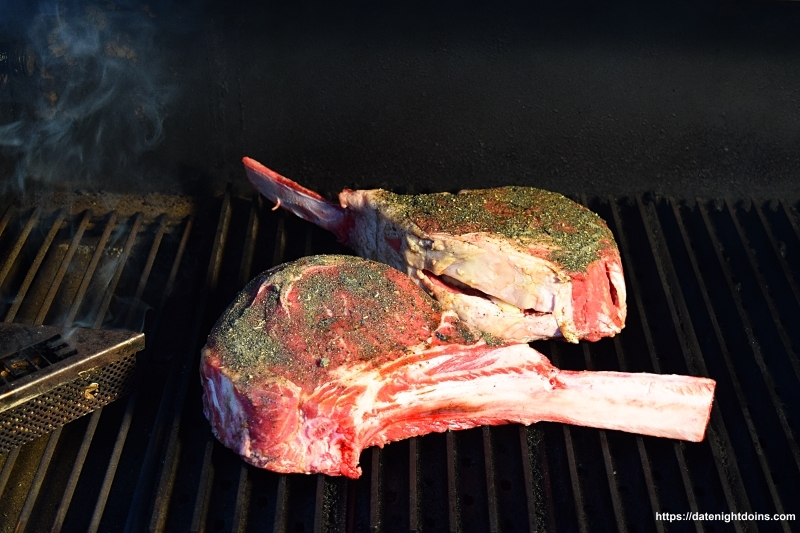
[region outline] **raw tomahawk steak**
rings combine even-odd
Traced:
[[[367,447],[430,433],[517,422],[555,421],[695,441],[702,441],[710,413],[715,384],[711,379],[670,375],[561,371],[528,344],[505,342],[471,328],[451,311],[445,311],[404,274],[383,264],[349,256],[313,256],[280,266],[258,276],[242,291],[217,322],[202,353],[201,370],[204,410],[217,437],[251,464],[279,472],[321,473],[359,477],[359,453]]]
[[[330,231],[361,256],[388,264],[410,275],[435,298],[473,326],[504,339],[522,341],[558,337],[577,343],[579,339],[594,340],[621,332],[626,316],[625,287],[619,253],[612,234],[600,216],[559,194],[528,187],[514,187],[421,195],[399,195],[383,190],[343,190],[339,195],[339,206],[248,158],[243,158],[248,177],[257,190],[278,205]]]

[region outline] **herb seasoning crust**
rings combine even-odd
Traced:
[[[376,196],[397,215],[407,219],[426,234],[447,233],[458,235],[477,233],[498,234],[526,247],[546,248],[549,252],[547,258],[568,272],[584,272],[589,264],[601,258],[602,252],[608,248],[617,249],[613,235],[602,218],[590,210],[560,194],[530,187],[509,186],[492,189],[462,191],[456,194],[446,193],[403,195],[381,190]]]

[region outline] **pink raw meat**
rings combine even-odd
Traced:
[[[626,315],[626,292],[619,253],[612,234],[600,216],[559,194],[528,187],[513,187],[418,195],[399,195],[383,190],[345,190],[340,193],[338,206],[249,158],[243,158],[249,180],[265,196],[291,212],[334,233],[339,240],[366,258],[383,262],[408,274],[437,300],[473,326],[504,339],[522,341],[558,337],[574,342],[616,335],[624,326]]]
[[[359,477],[358,457],[364,448],[429,433],[516,422],[554,421],[694,441],[702,441],[712,405],[715,382],[709,379],[671,375],[562,371],[551,365],[547,358],[526,344],[505,342],[468,326],[451,311],[445,311],[405,275],[382,264],[349,256],[313,256],[279,266],[256,277],[241,293],[218,320],[201,355],[204,410],[217,437],[253,465],[279,472],[321,473]]]

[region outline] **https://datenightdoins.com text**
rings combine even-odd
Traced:
[[[757,513],[735,512],[713,513],[707,513],[687,511],[683,513],[656,512],[656,521],[674,522],[685,521],[699,521],[703,522],[714,521],[728,523],[743,521],[757,521],[792,522],[796,521],[796,514],[792,513]]]

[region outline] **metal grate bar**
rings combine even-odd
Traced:
[[[85,296],[92,278],[101,258],[112,231],[116,224],[117,213],[113,210],[110,214],[103,233],[102,234],[79,287],[70,310],[64,320],[63,325],[68,326],[72,325]]]
[[[44,452],[40,459],[36,474],[30,487],[17,522],[16,533],[22,533],[25,529],[43,481],[62,431],[62,427],[57,427],[50,435]],[[56,293],[60,286],[67,268],[89,222],[91,214],[87,210],[76,232],[56,274],[46,297],[40,308],[34,323],[36,325],[42,324],[50,308]]]
[[[276,233],[276,242],[273,250],[272,265],[277,265],[281,263],[285,254],[286,244],[285,218],[283,211],[280,211],[278,217]]]
[[[13,306],[8,312],[4,321],[9,324],[13,321],[32,280],[35,276],[47,250],[53,239],[65,215],[63,208],[56,218],[56,222],[52,227],[40,250],[30,267],[26,275],[25,280],[18,293]],[[4,490],[19,453],[19,448],[16,448],[7,455],[2,471],[0,471],[0,495]],[[39,209],[34,213],[37,216],[32,216],[24,231],[25,239],[21,236],[18,240],[15,246],[16,253],[9,256],[7,263],[12,263],[25,241],[33,226],[32,222],[38,217]]]
[[[174,407],[170,435],[166,449],[155,499],[156,503],[151,518],[150,531],[161,531],[165,524],[169,503],[166,495],[171,492],[177,470],[177,463],[179,452],[178,434],[190,371],[195,350],[191,349],[187,354],[187,360],[184,364],[179,377],[179,387],[176,393],[177,403]],[[209,265],[206,282],[198,312],[192,337],[192,348],[197,343],[208,297],[216,289],[223,253],[227,238],[231,214],[231,206],[230,191],[225,196]]]
[[[765,362],[760,345],[754,336],[752,324],[743,306],[739,293],[736,289],[729,266],[722,256],[722,247],[713,229],[708,213],[702,203],[698,201],[698,208],[708,233],[712,241],[718,262],[721,268],[748,340],[754,357],[766,386],[769,396],[793,454],[796,463],[800,469],[800,451],[795,440],[783,406],[775,391],[775,384]]]
[[[681,349],[687,366],[693,373],[708,377],[708,371],[699,346],[681,288],[674,271],[671,257],[664,241],[660,223],[656,214],[653,214],[653,225],[651,226],[646,207],[639,196],[637,203],[651,249],[656,260],[656,266],[664,293],[668,296],[667,302],[676,332],[679,336]],[[748,496],[744,487],[727,429],[719,411],[715,409],[711,415],[711,419],[707,433],[709,442],[727,503],[731,510],[751,512]],[[742,531],[741,521],[734,524],[736,531]],[[734,460],[723,458],[724,455],[733,456]]]
[[[192,531],[200,531],[204,529],[208,513],[208,504],[213,486],[213,478],[214,470],[212,462],[212,453],[215,440],[210,431],[207,435],[206,452],[203,457],[199,479],[198,490],[196,497],[192,522]],[[243,286],[249,280],[252,269],[259,222],[258,211],[260,203],[257,196],[251,201],[251,205],[244,248],[239,268],[239,287]],[[277,232],[281,235],[276,235],[276,243],[285,242],[284,228],[280,225]],[[277,262],[282,261],[283,249],[278,243],[276,252],[280,252]],[[245,486],[242,495],[247,493],[246,480],[245,476]]]
[[[14,205],[10,205],[6,210],[3,216],[0,220],[0,235],[1,237],[7,227],[10,220],[12,216],[15,211]]]
[[[149,526],[149,531],[163,531],[169,506],[168,496],[174,483],[179,448],[178,435],[188,382],[196,352],[196,346],[200,336],[208,298],[217,288],[224,249],[227,241],[231,215],[231,194],[229,189],[224,196],[206,277],[199,301],[188,348],[177,382],[175,396],[169,401],[166,392],[162,399],[173,406],[170,424],[170,434],[168,439],[154,500],[154,506]],[[134,530],[131,518],[136,519],[133,514],[136,510],[132,505],[128,522]],[[137,487],[137,493],[145,488]],[[159,426],[155,431],[162,431]],[[152,460],[154,454],[148,457]],[[126,525],[126,532],[130,528]]]
[[[28,237],[41,216],[41,208],[37,208],[32,214],[16,241],[14,245],[8,254],[0,270],[0,285],[2,285],[11,269],[16,259],[24,245]]]
[[[744,419],[763,474],[777,511],[783,514],[783,507],[761,444],[743,391],[715,312],[706,286],[701,274],[696,256],[690,244],[687,232],[677,203],[670,197],[670,203],[698,285],[721,353],[726,365],[731,383]]]
[[[39,466],[35,474],[19,517],[18,518],[15,533],[23,533],[26,528],[31,513],[37,496],[42,485],[49,464],[51,460],[62,431],[63,426],[60,426],[50,433],[46,447],[40,460]]]
[[[321,474],[317,474],[316,479],[315,504],[313,528],[312,529],[313,533],[323,533],[325,526],[324,508],[325,486],[326,486],[325,475]]]
[[[117,436],[96,503],[88,530],[93,533],[98,530],[127,437],[131,423],[139,392],[134,391],[128,398],[124,415]],[[167,217],[162,215],[144,268],[141,274],[133,304],[125,321],[129,323],[134,309],[140,301],[148,280],[167,225]],[[123,253],[125,260],[121,260],[114,278],[108,290],[108,294],[114,293],[131,249],[135,240],[135,236],[139,226],[134,223],[128,242]],[[98,317],[97,322],[102,323],[104,317]]]
[[[736,214],[729,200],[725,199],[725,204],[735,227],[743,248],[747,257],[753,274],[759,286],[761,292],[770,314],[775,324],[777,332],[796,375],[800,381],[800,361],[794,352],[791,341],[788,337],[772,298],[769,293],[766,282],[756,262],[755,258]]]
[[[797,223],[795,217],[792,215],[791,208],[787,206],[784,200],[780,200],[780,204],[789,223],[793,230],[798,241],[800,241],[800,228]]]
[[[452,533],[457,533],[459,529],[456,469],[456,452],[453,432],[448,430],[445,434],[446,446],[447,479],[448,491],[448,508],[449,530]]]
[[[314,227],[311,225],[307,225],[306,228],[305,246],[304,253],[305,256],[310,256],[313,252],[313,231]]]
[[[369,526],[371,531],[379,531],[381,524],[381,450],[378,446],[373,446],[370,451],[371,461],[370,484]]]
[[[255,252],[255,244],[257,240],[259,225],[259,213],[262,204],[261,195],[257,195],[252,198],[247,228],[249,229],[246,235],[244,250],[239,277],[239,285],[243,287],[250,279],[252,275],[252,268]]]
[[[69,477],[51,529],[51,533],[56,533],[60,532],[62,527],[80,475],[101,415],[101,411],[95,410],[91,415],[82,442],[75,460],[73,468]]]
[[[102,408],[93,412],[65,488],[51,531],[55,532],[60,531],[67,513],[93,439],[97,425],[102,414]],[[121,448],[118,443],[126,439],[132,416],[133,407],[131,403],[137,394],[135,391],[129,398],[112,455],[106,477],[112,480],[121,454]],[[84,290],[79,292],[81,299],[87,288],[115,222],[115,217],[110,217],[105,228],[86,274]],[[159,310],[150,333],[155,336],[166,299],[171,292],[175,277],[171,275],[167,283],[159,305]],[[182,258],[191,226],[191,219],[184,229],[183,236],[173,266],[173,274]],[[99,495],[105,502],[110,486],[106,487],[107,482],[105,479]],[[73,313],[77,311],[80,301],[73,303]],[[152,343],[145,350],[146,354],[152,351]],[[143,274],[149,276],[149,272],[146,268]],[[92,522],[96,521],[93,516]]]
[[[34,503],[38,495],[39,490],[41,487],[41,483],[33,483],[29,491],[23,511],[18,523],[17,529],[22,532],[28,519]],[[37,478],[41,473],[42,479],[48,468],[53,453],[45,453],[42,457],[37,472]],[[48,449],[56,444],[61,434],[61,428],[51,434],[48,443]],[[47,312],[45,306],[49,308],[49,302],[52,302],[52,299],[46,300],[38,316],[43,319]],[[116,290],[116,282],[119,278],[117,276],[108,289],[111,294]],[[72,244],[71,249],[77,246],[76,240],[79,240],[83,232],[77,232]],[[63,270],[67,270],[64,266],[71,258],[71,254],[67,253],[62,264]],[[124,254],[120,259],[121,265],[127,261],[127,255]],[[102,407],[96,410],[96,417],[99,418],[102,412]],[[105,312],[97,318],[102,322]],[[90,532],[97,529],[90,526]],[[101,489],[101,499],[104,492]],[[132,230],[132,233],[135,237],[135,233]],[[57,290],[58,286],[53,286]],[[86,217],[83,221],[86,222]],[[95,433],[91,432],[92,436]],[[99,327],[97,324],[95,327]]]
[[[604,462],[613,508],[618,530],[622,532],[627,530],[625,518],[622,508],[621,499],[615,476],[616,474],[609,448],[606,430],[598,430]],[[594,370],[588,343],[583,342],[582,348],[586,370]],[[589,203],[586,195],[581,195],[581,203],[588,208]]]
[[[242,462],[240,466],[239,479],[238,478],[236,500],[232,522],[231,533],[242,533],[246,526],[246,520],[243,519],[244,511],[248,506],[250,499],[250,492],[249,469],[246,463]]]
[[[194,225],[194,215],[191,215],[187,220],[185,225],[180,243],[177,251],[176,256],[165,286],[164,297],[160,306],[160,310],[163,310],[163,303],[167,297],[171,295],[173,290],[178,271],[182,262],[182,259],[186,249],[188,241]],[[161,323],[159,320],[154,320],[154,326]]]
[[[74,254],[90,221],[92,215],[91,211],[86,210],[68,249],[61,263],[60,267],[53,280],[50,288],[35,320],[35,324],[43,324],[47,313],[54,299],[68,268]]]
[[[273,533],[282,533],[286,530],[288,499],[287,488],[288,476],[284,474],[279,474],[278,487],[276,498],[275,515],[273,527]]]
[[[18,447],[11,450],[6,456],[5,462],[3,463],[3,467],[0,471],[0,494],[1,496],[10,477],[11,472],[16,462],[21,448]]]
[[[74,462],[73,468],[69,477],[51,529],[52,532],[59,532],[62,526],[87,455],[98,423],[103,409],[92,412],[79,450]],[[106,244],[116,221],[116,214],[112,212],[110,216],[85,273],[78,291],[63,325],[68,326],[72,324],[89,285]]]
[[[411,437],[409,440],[409,530],[416,533],[419,529],[419,496],[418,463],[418,437]]]
[[[156,338],[163,320],[163,314],[166,308],[167,299],[171,296],[174,289],[178,271],[182,263],[183,257],[186,250],[190,235],[194,226],[194,215],[190,215],[186,221],[176,255],[167,280],[151,330],[149,333],[152,340]],[[158,360],[157,354],[155,354],[153,349],[154,343],[149,343],[150,348],[146,348],[143,355],[146,362],[151,358]]]
[[[636,435],[635,437],[642,467],[643,472],[653,515],[661,510],[661,508],[655,486],[650,460],[642,436]],[[615,336],[613,340],[620,370],[627,373],[628,369],[621,343],[618,336]],[[665,529],[662,521],[655,521],[656,530],[660,533],[664,533]]]
[[[536,508],[534,489],[533,469],[530,454],[530,448],[528,444],[527,430],[526,426],[518,425],[519,432],[521,455],[523,470],[523,476],[525,487],[528,522],[528,527],[529,533],[537,533]]]
[[[287,488],[288,478],[286,474],[279,474],[278,489],[276,500],[274,525],[273,529],[274,533],[283,533],[286,529],[288,501],[287,492]],[[286,233],[284,213],[282,210],[279,215],[276,231],[276,237],[275,246],[273,250],[272,265],[277,265],[283,262],[286,248]]]
[[[106,291],[98,313],[93,324],[93,328],[100,328],[104,320],[113,296],[127,260],[135,243],[139,231],[143,221],[143,214],[140,212],[135,215],[133,224],[121,254],[117,262],[117,267]]]
[[[356,499],[357,488],[356,483],[351,478],[346,481],[347,486],[346,515],[347,533],[353,533],[354,529],[356,512]],[[277,513],[276,518],[277,520]]]
[[[128,398],[124,415],[120,426],[112,453],[109,460],[105,475],[103,479],[96,503],[87,532],[92,533],[98,531],[105,507],[119,462],[123,447],[127,437],[130,427],[137,395],[135,390]],[[101,416],[100,412],[97,416]],[[94,432],[90,435],[93,436]]]
[[[563,425],[562,427],[572,488],[573,495],[580,533],[588,533],[588,528],[582,494],[579,482],[573,442],[572,443],[571,430],[567,425]]]
[[[87,212],[73,238],[67,253],[62,260],[59,270],[53,280],[47,296],[41,305],[34,324],[39,325],[43,324],[44,319],[50,308],[55,294],[59,288],[72,256],[79,243],[88,224],[90,213]],[[41,251],[37,254],[37,258],[45,254]],[[48,247],[52,242],[52,238],[49,243],[46,241]]]
[[[204,452],[198,490],[196,496],[190,530],[192,533],[196,533],[204,529],[208,506],[214,474],[214,467],[211,460],[214,446],[214,442],[213,437],[207,440]]]
[[[660,511],[660,506],[653,479],[653,475],[649,457],[643,439],[640,435],[636,435],[635,437],[646,486],[648,491],[648,496],[653,514]],[[614,336],[613,341],[619,369],[623,372],[628,372],[628,367],[621,344],[619,336]],[[619,525],[624,518],[624,515],[616,509],[617,503],[615,503],[615,514]],[[660,533],[664,533],[664,526],[662,521],[655,521],[656,530]],[[587,369],[591,369],[590,360],[587,355],[588,347],[584,345],[585,356],[587,365]],[[626,285],[630,285],[630,275],[626,268],[625,273],[626,281]],[[612,206],[612,210],[616,213],[613,199],[609,197],[609,202]],[[617,228],[621,227],[617,216],[615,223]],[[588,207],[588,202],[583,198],[583,204]],[[612,495],[612,498],[618,501],[619,497],[617,493],[616,497]],[[621,502],[619,504],[621,510]]]
[[[548,460],[546,447],[542,441],[538,447],[539,452],[538,457],[542,470],[542,481],[544,486],[547,527],[547,531],[557,531],[555,501],[552,490],[552,478],[550,474],[550,469]]]
[[[259,226],[259,212],[263,203],[260,195],[255,195],[252,199],[247,229],[249,229],[246,238],[243,257],[239,276],[239,286],[244,286],[252,276],[252,269]],[[234,514],[231,531],[235,533],[244,530],[245,522],[242,518],[243,510],[248,506],[250,493],[249,468],[242,460],[239,475]]]
[[[618,530],[622,532],[627,530],[625,518],[622,508],[621,499],[615,476],[616,474],[609,448],[606,430],[598,430],[607,478],[612,501],[613,508]],[[584,342],[582,346],[586,370],[594,370],[588,344]]]
[[[626,235],[615,199],[610,196],[609,201],[615,226],[617,230],[616,235],[619,242],[624,269],[628,274],[631,284],[635,302],[654,372],[660,375],[661,371],[654,342],[645,311],[645,307],[642,298],[641,288],[632,263],[630,259],[631,253]],[[688,503],[692,512],[698,512],[698,507],[691,482],[688,477],[688,469],[682,448],[679,443],[674,442],[673,447],[679,467],[681,477]],[[705,531],[701,521],[694,521],[695,528],[699,532]]]
[[[484,452],[484,460],[486,480],[487,502],[490,532],[495,533],[499,531],[499,525],[497,499],[495,484],[495,472],[493,459],[492,440],[491,432],[489,426],[482,426],[482,436]]]
[[[609,486],[616,522],[619,531],[626,531],[626,523],[622,509],[619,492],[615,477],[615,473],[608,445],[607,435],[604,430],[599,430],[599,435]],[[593,366],[587,342],[582,344],[585,365],[587,370],[593,370]],[[581,202],[587,209],[589,203],[586,195],[581,195]]]
[[[28,272],[21,285],[13,304],[6,317],[6,322],[12,322],[24,300],[25,296],[37,273],[39,268],[47,253],[66,215],[66,211],[62,208],[58,213],[52,226],[38,252]]]
[[[579,527],[581,533],[587,533],[589,529],[584,505],[583,496],[577,470],[577,464],[574,446],[572,441],[571,428],[565,424],[561,425],[563,433],[572,489],[572,493]],[[555,341],[550,341],[551,360],[557,368],[559,365],[559,350]]]
[[[783,255],[780,251],[779,245],[770,225],[767,221],[760,206],[754,199],[750,201],[755,209],[756,213],[772,247],[774,255],[780,266],[785,278],[791,289],[797,303],[800,305],[800,290],[795,282],[788,265]]]
[[[140,278],[138,286],[125,321],[125,329],[130,329],[135,310],[140,305],[142,296],[146,286],[162,240],[167,228],[168,217],[162,214],[159,218],[159,223],[150,251]]]

